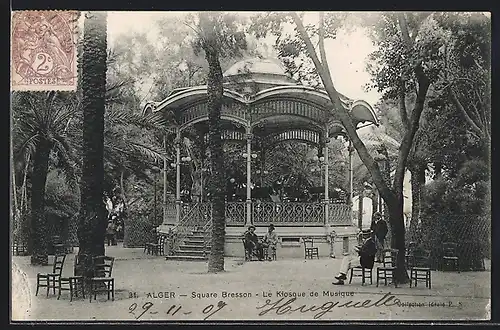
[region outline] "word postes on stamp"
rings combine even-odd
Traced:
[[[13,13],[11,35],[11,90],[37,91],[58,90],[70,91],[76,90],[77,82],[77,65],[76,61],[77,49],[77,21],[80,13],[76,11],[18,11]]]

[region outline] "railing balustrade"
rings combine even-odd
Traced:
[[[247,212],[246,202],[226,202],[225,211],[226,225],[235,226],[242,226],[245,224]]]
[[[324,204],[320,203],[290,202],[283,203],[263,202],[252,203],[252,217],[254,225],[263,225],[271,223],[278,225],[284,225],[313,226],[320,226],[324,224]]]
[[[326,224],[333,225],[349,225],[353,222],[350,208],[348,204],[338,203],[333,203],[325,204],[322,202],[308,203],[304,202],[284,202],[280,203],[268,202],[252,202],[251,212],[253,225],[265,225],[272,223],[276,225],[289,226],[321,226],[325,224],[325,207],[328,207],[328,219],[326,219]],[[212,204],[209,202],[181,203],[180,221],[177,225],[177,236],[181,239],[195,229],[205,228],[208,222],[211,222],[212,216]],[[231,226],[244,226],[247,218],[247,208],[245,202],[225,202],[225,213],[226,225]]]
[[[350,205],[341,203],[328,203],[329,210],[328,215],[327,224],[334,225],[350,225],[352,222],[352,217]]]
[[[176,251],[180,245],[184,242],[185,238],[189,235],[195,230],[199,228],[204,228],[209,219],[211,219],[211,203],[182,203],[181,206],[181,216],[179,222],[176,227],[176,232],[175,237],[173,241],[172,248],[172,252]]]

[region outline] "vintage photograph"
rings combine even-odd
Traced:
[[[263,321],[485,321],[491,319],[491,14],[487,12],[325,12],[95,11],[41,10],[11,12],[10,196],[11,322],[56,321]]]

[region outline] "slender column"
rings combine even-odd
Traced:
[[[247,225],[252,223],[251,212],[251,150],[252,134],[250,133],[250,129],[247,129],[247,151],[246,149],[247,157],[246,161],[247,167],[246,171],[247,176],[246,191],[246,209],[247,207],[246,223]]]
[[[180,161],[181,163],[180,154],[180,146],[181,142],[180,140],[181,134],[180,136],[180,131],[178,128],[176,135],[175,147],[176,149],[176,203],[176,223],[178,224],[180,221],[181,206],[180,189],[180,185],[181,175],[180,177],[181,166]]]
[[[352,155],[353,149],[351,140],[349,139],[348,149],[349,155],[349,205],[352,211],[353,195],[353,168]]]
[[[262,189],[264,185],[263,186],[264,179],[263,181],[264,176],[265,164],[265,151],[263,145],[261,148],[261,166],[260,181],[260,185]]]
[[[200,172],[200,202],[203,202],[203,174],[204,170],[203,166],[203,162],[202,161],[202,166]]]
[[[324,184],[324,189],[325,217],[325,224],[328,223],[329,217],[329,151],[328,145],[329,141],[328,134],[328,129],[326,130],[327,136],[327,137],[325,141],[324,152],[323,154],[325,159],[324,162],[324,173],[325,177],[324,179],[325,185]]]
[[[163,224],[164,226],[167,222],[167,206],[168,208],[167,201],[167,183],[168,185],[167,178],[167,161],[166,154],[167,136],[165,132],[163,139],[163,153],[164,151],[163,160]]]

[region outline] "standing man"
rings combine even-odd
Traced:
[[[383,218],[380,212],[375,212],[373,216],[372,225],[371,223],[371,228],[375,234],[375,242],[377,247],[377,251],[376,258],[377,262],[382,262],[382,252],[385,247],[385,240],[388,230],[387,222]]]
[[[112,245],[116,245],[115,240],[115,226],[113,221],[111,219],[109,222],[108,220],[108,225],[106,230],[107,244],[108,246]]]

